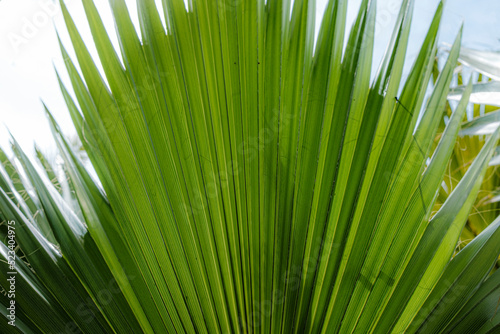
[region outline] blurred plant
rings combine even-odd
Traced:
[[[500,84],[497,80],[500,74],[500,53],[480,51],[462,48],[459,58],[459,63],[455,71],[455,80],[456,87],[451,90],[444,118],[437,133],[442,133],[465,88],[464,77],[473,73],[473,86],[468,109],[444,178],[434,210],[436,211],[446,200],[466,172],[485,143],[489,135],[494,132],[500,123]],[[462,248],[496,219],[500,212],[500,168],[500,148],[497,148],[495,157],[491,161],[487,170],[477,198],[461,236],[457,250]],[[437,80],[438,68],[436,61],[434,77]],[[436,138],[436,146],[440,138],[440,134]]]

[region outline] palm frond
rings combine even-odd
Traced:
[[[14,140],[15,172],[22,175],[22,184],[15,186],[10,172],[0,167],[0,218],[6,221],[0,232],[8,237],[8,222],[14,221],[16,244],[24,258],[3,265],[0,283],[7,291],[9,264],[17,271],[16,328],[0,325],[12,332],[62,332],[69,327],[84,333],[443,333],[467,332],[479,327],[485,332],[498,328],[500,320],[489,307],[499,294],[499,274],[488,275],[500,252],[500,219],[494,222],[454,257],[454,251],[498,141],[499,130],[493,131],[472,164],[437,213],[432,213],[473,88],[468,84],[437,145],[434,142],[447,101],[450,84],[460,51],[459,34],[427,100],[426,93],[433,69],[443,5],[439,5],[408,79],[401,81],[415,2],[404,0],[383,59],[371,81],[376,11],[375,0],[363,0],[345,44],[347,0],[329,0],[315,43],[315,0],[203,1],[164,0],[161,12],[151,0],[137,0],[140,27],[135,28],[124,0],[109,0],[120,48],[115,50],[93,1],[82,0],[103,71],[103,78],[63,1],[61,6],[76,58],[69,57],[65,45],[60,44],[72,87],[59,82],[76,130],[100,180],[94,180],[48,111],[48,117],[76,202],[65,200],[43,170],[26,156]],[[6,237],[0,255],[8,261],[8,243]],[[0,302],[7,307],[11,300],[2,295]]]

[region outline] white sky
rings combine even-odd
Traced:
[[[7,148],[8,142],[7,127],[26,150],[31,151],[34,141],[46,152],[54,149],[49,129],[40,100],[45,102],[67,134],[75,133],[54,73],[53,64],[57,67],[63,79],[67,81],[64,67],[57,42],[54,25],[56,26],[66,46],[70,45],[64,26],[61,12],[58,5],[52,0],[0,0],[0,120],[5,126],[0,125],[0,146]],[[452,42],[461,22],[465,22],[463,45],[473,48],[492,50],[500,50],[500,1],[494,0],[448,0],[446,6],[440,41],[448,43]],[[401,0],[379,0],[378,5],[379,18],[376,32],[377,44],[374,55],[376,62],[381,58],[393,26]],[[410,46],[408,54],[409,59],[414,59],[439,0],[417,0]],[[66,3],[85,39],[91,41],[80,0],[66,0]],[[113,24],[106,0],[97,0],[96,2],[105,22],[112,28]],[[348,21],[350,25],[359,6],[360,0],[349,1]],[[135,0],[127,0],[134,20],[136,15]],[[322,12],[326,0],[318,0],[318,14]]]

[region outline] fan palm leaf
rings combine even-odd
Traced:
[[[489,306],[499,294],[500,275],[488,275],[500,251],[500,222],[499,218],[453,258],[454,250],[497,142],[498,131],[493,132],[453,192],[435,215],[431,215],[465,112],[472,86],[468,85],[435,150],[433,146],[460,49],[460,33],[428,99],[426,93],[436,54],[436,40],[443,8],[440,3],[409,77],[402,81],[414,1],[404,0],[390,42],[378,70],[372,71],[376,2],[365,0],[345,42],[347,0],[329,0],[315,41],[315,0],[199,1],[165,0],[159,10],[153,1],[137,0],[139,27],[134,26],[124,0],[109,0],[120,48],[115,50],[93,1],[82,1],[99,58],[93,59],[63,1],[61,6],[76,58],[70,57],[64,45],[60,43],[72,88],[60,81],[61,90],[79,136],[100,181],[93,179],[46,110],[76,202],[62,196],[45,173],[13,141],[14,159],[2,154],[3,163],[12,167],[22,182],[15,185],[9,172],[0,167],[0,216],[6,222],[0,230],[5,239],[0,254],[9,261],[9,225],[15,225],[16,260],[1,264],[0,284],[8,291],[7,272],[16,269],[16,328],[2,322],[2,329],[10,332],[157,333],[338,333],[449,333],[498,330],[499,319]],[[8,295],[0,297],[2,305],[10,304]]]

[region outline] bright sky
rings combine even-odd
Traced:
[[[50,152],[53,148],[49,129],[40,100],[45,102],[67,134],[75,134],[74,130],[58,86],[53,66],[57,68],[67,82],[64,67],[57,42],[55,25],[66,46],[70,46],[59,7],[53,0],[0,0],[0,79],[0,120],[5,126],[0,125],[0,145],[5,148],[8,144],[7,127],[26,150],[31,151],[34,141],[45,151]],[[472,48],[500,51],[500,1],[484,0],[454,0],[447,1],[440,39],[443,42],[451,43],[462,21],[464,22],[464,34],[463,45]],[[398,12],[401,0],[378,0],[377,46],[374,55],[377,62],[382,56]],[[439,0],[417,0],[408,57],[413,60]],[[66,3],[85,39],[91,41],[80,0],[66,0]],[[105,0],[98,0],[97,4],[105,22],[112,28],[113,22]],[[350,25],[359,6],[360,0],[349,1],[348,21]],[[127,0],[134,20],[136,15],[135,0]],[[318,13],[322,13],[326,0],[318,0]]]

